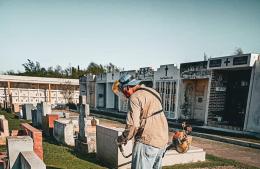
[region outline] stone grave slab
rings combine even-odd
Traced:
[[[162,166],[171,166],[177,164],[181,164],[190,163],[194,162],[205,161],[205,157],[206,153],[202,148],[198,148],[198,147],[191,146],[189,150],[185,153],[179,153],[175,150],[168,150],[165,155],[162,162]]]

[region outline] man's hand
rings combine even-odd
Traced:
[[[127,141],[125,137],[122,135],[120,136],[118,136],[117,140],[117,144],[123,145],[122,144],[126,145]]]

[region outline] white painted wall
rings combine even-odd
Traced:
[[[252,70],[252,72],[250,86],[248,98],[247,109],[247,111],[245,119],[244,130],[247,131],[255,132],[260,133],[260,106],[259,102],[260,98],[260,61],[256,61],[254,66]]]
[[[105,103],[106,93],[105,91],[106,85],[105,83],[97,83],[96,86],[96,106],[99,107],[105,107]]]
[[[106,91],[106,97],[107,95],[106,100],[106,108],[114,108],[115,102],[114,104],[115,99],[115,95],[112,90],[112,87],[113,83],[107,83],[106,88],[107,86]]]

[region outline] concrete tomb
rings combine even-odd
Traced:
[[[162,101],[163,109],[167,117],[167,118],[171,118],[176,119],[177,117],[177,107],[178,99],[179,79],[179,69],[173,64],[169,64],[167,65],[160,65],[160,68],[156,69],[158,70],[154,72],[154,89],[160,94]]]
[[[57,141],[67,145],[73,146],[75,145],[74,136],[74,126],[71,120],[69,119],[57,119],[59,120],[55,120],[54,123],[53,135],[54,137]]]
[[[29,152],[25,151],[27,152],[21,152],[20,158],[21,164],[21,169],[46,169],[46,165],[44,163],[34,152],[30,151]]]
[[[121,135],[124,130],[123,128],[114,128],[106,127],[101,125],[97,125],[96,128],[96,135],[97,153],[97,157],[100,161],[101,160],[111,168],[131,168],[131,157],[127,158],[124,158],[119,149],[115,141],[119,135]],[[132,140],[128,141],[127,145],[123,147],[126,155],[130,154],[132,151],[132,145],[133,147]]]
[[[100,125],[97,125],[96,130],[97,158],[101,160],[111,168],[131,168],[131,157],[127,158],[124,158],[121,153],[117,145],[115,139],[116,141],[117,137],[121,135],[124,130],[123,128],[113,128]],[[175,150],[168,150],[165,155],[162,162],[162,166],[171,166],[177,164],[181,164],[201,161],[205,161],[205,157],[206,153],[203,149],[192,146],[190,148],[187,153],[181,154],[179,153]],[[129,140],[126,146],[123,146],[125,155],[131,154],[132,150],[133,144],[132,140]]]
[[[8,137],[9,135],[9,131],[8,120],[6,120],[4,115],[0,115],[0,145],[5,145],[7,135]]]
[[[212,75],[210,83],[208,110],[207,123],[208,126],[228,129],[242,131],[247,123],[248,117],[249,108],[250,100],[257,98],[253,95],[251,95],[254,82],[255,77],[252,73],[256,72],[253,67],[255,61],[259,59],[259,55],[250,53],[251,54],[245,54],[229,56],[214,58],[210,58],[208,62],[208,70],[212,70]],[[255,119],[254,125],[258,123]]]
[[[35,108],[33,105],[34,104],[23,104],[22,106],[23,118],[27,120],[32,120],[32,117],[31,110]]]
[[[79,132],[78,137],[75,141],[75,147],[76,151],[83,153],[88,153],[97,151],[96,150],[96,133],[95,126],[87,125],[90,123],[91,125],[91,118],[90,120],[88,116],[89,114],[89,105],[87,104],[81,104],[80,107],[79,126]]]
[[[31,110],[32,118],[32,120],[33,126],[38,127],[40,127],[41,128],[43,124],[43,116],[44,118],[47,114],[51,114],[52,112],[51,108],[51,104],[48,102],[40,102],[42,103],[38,103],[36,107],[37,107],[35,111],[35,109]]]
[[[179,96],[179,111],[180,113],[178,118],[183,119],[193,119],[199,122],[206,124],[207,122],[208,104],[209,83],[211,76],[211,71],[207,70],[207,61],[200,61],[198,62],[182,63],[180,66],[180,75],[181,81],[180,79]]]
[[[48,114],[44,117],[43,118],[43,128],[44,134],[48,136],[52,136],[53,135],[54,121],[59,119],[59,115],[57,114]]]
[[[33,139],[28,136],[11,136],[7,137],[7,150],[9,159],[9,163],[10,169],[46,169],[46,165],[43,162],[33,151]]]

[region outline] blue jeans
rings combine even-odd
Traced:
[[[131,169],[161,169],[162,167],[162,157],[165,151],[165,149],[162,149],[158,148],[138,142],[136,142],[133,148],[132,159]]]

